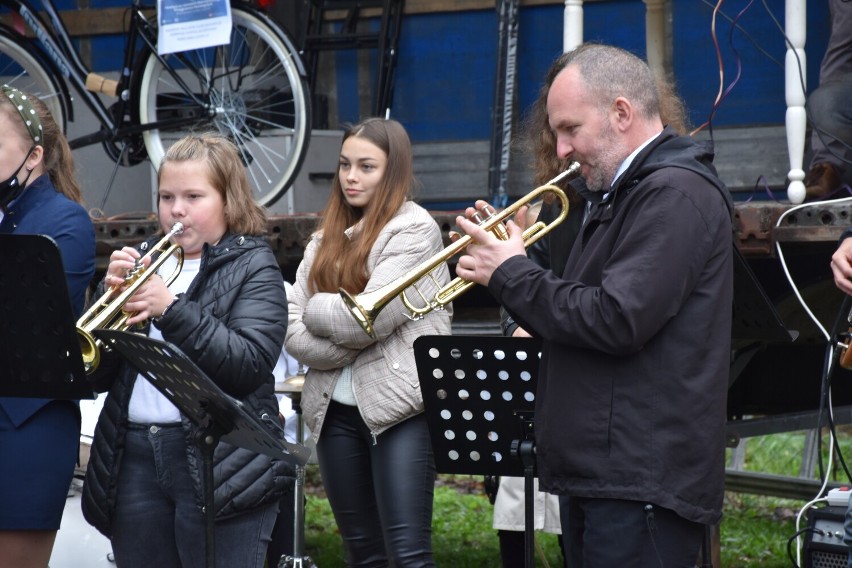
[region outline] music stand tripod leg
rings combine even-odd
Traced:
[[[205,564],[207,568],[213,568],[215,564],[215,523],[214,488],[214,478],[213,457],[215,449],[220,439],[209,430],[201,428],[196,435],[196,444],[202,453],[204,479],[203,488],[205,529]]]
[[[293,556],[284,556],[279,563],[277,568],[317,568],[310,557],[304,555],[304,494],[305,466],[296,463],[295,468],[296,476],[294,490],[294,525]],[[292,397],[292,405],[297,417],[297,437],[300,443],[304,443],[303,418],[298,397]]]

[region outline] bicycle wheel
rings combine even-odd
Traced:
[[[31,93],[43,101],[50,111],[57,125],[65,132],[66,128],[67,112],[63,92],[51,69],[34,55],[39,52],[30,41],[15,34],[4,28],[0,28],[0,84],[7,84],[25,92]]]
[[[294,181],[306,153],[310,134],[310,100],[307,83],[300,71],[299,59],[283,32],[265,19],[242,8],[232,7],[233,26],[229,45],[164,55],[148,54],[136,92],[139,103],[139,120],[141,124],[181,120],[181,125],[143,131],[144,142],[152,163],[158,167],[166,149],[178,139],[190,133],[205,130],[216,130],[230,137],[239,148],[255,191],[255,199],[260,205],[269,206],[282,196]]]

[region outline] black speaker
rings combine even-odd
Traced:
[[[809,509],[807,513],[809,531],[805,532],[803,554],[803,568],[847,568],[848,548],[843,542],[846,507],[842,506],[829,506]]]

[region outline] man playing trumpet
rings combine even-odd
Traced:
[[[560,495],[563,537],[569,567],[693,566],[701,546],[704,527],[720,521],[724,483],[724,435],[733,291],[731,199],[712,166],[712,150],[662,124],[656,80],[646,63],[619,48],[589,44],[557,59],[542,92],[558,159],[579,161],[586,186],[601,197],[587,217],[560,276],[528,260],[522,238],[523,210],[508,224],[509,240],[502,241],[462,216],[457,226],[474,240],[457,263],[457,276],[486,286],[524,329],[543,339],[543,356],[536,400],[536,442],[541,490]]]

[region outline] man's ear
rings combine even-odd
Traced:
[[[617,97],[613,103],[612,108],[612,116],[614,125],[618,130],[623,132],[628,129],[634,119],[635,110],[629,100],[624,97]]]

